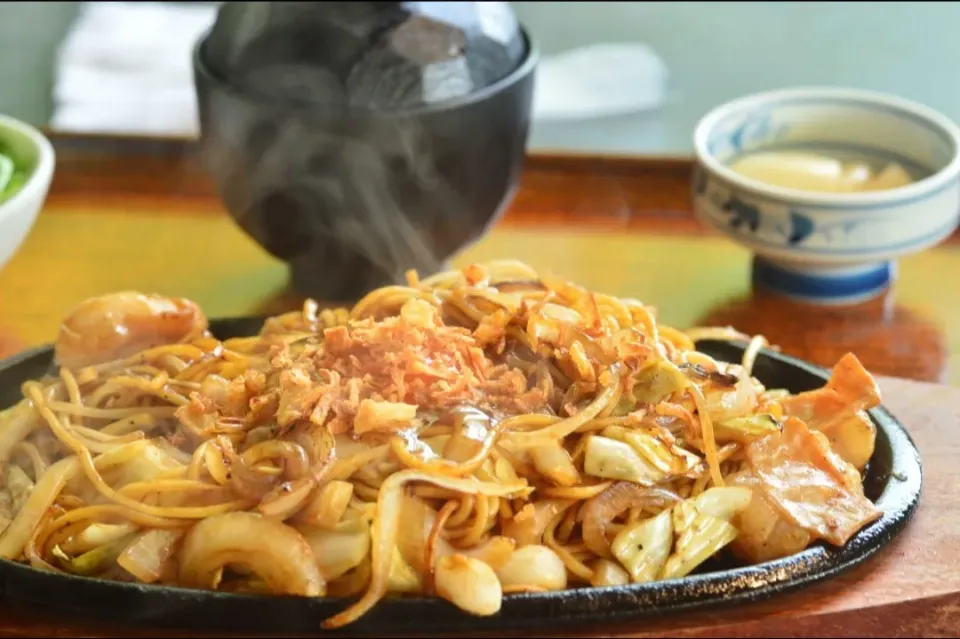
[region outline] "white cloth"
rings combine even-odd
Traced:
[[[537,73],[534,107],[534,120],[580,120],[626,114],[660,108],[666,100],[669,74],[665,63],[650,47],[637,43],[602,43],[579,48],[542,58]]]
[[[77,132],[195,136],[198,132],[197,107],[193,86],[191,56],[194,43],[215,21],[217,4],[213,3],[170,4],[157,2],[83,2],[80,14],[59,48],[53,93],[54,109],[51,125],[53,129]]]
[[[188,4],[149,2],[83,2],[82,11],[59,49],[55,79],[53,129],[75,132],[196,136],[199,128],[190,57],[196,41],[215,21],[217,3],[195,2]],[[533,118],[537,120],[590,119],[658,108],[665,102],[668,74],[664,63],[651,48],[641,44],[611,43],[593,45],[542,58],[537,73]]]

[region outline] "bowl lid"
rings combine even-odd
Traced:
[[[433,105],[472,94],[506,77],[522,63],[527,53],[527,44],[511,7],[505,2],[224,2],[201,53],[213,73],[245,90],[286,102],[388,111]]]

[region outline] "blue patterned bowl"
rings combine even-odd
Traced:
[[[715,108],[700,121],[693,136],[697,161],[693,187],[694,208],[699,219],[754,252],[753,279],[756,284],[792,298],[819,304],[850,304],[882,294],[894,279],[896,258],[931,247],[951,235],[960,221],[960,128],[949,119],[927,107],[903,99],[869,91],[834,88],[800,88],[751,95]],[[772,186],[737,174],[727,166],[737,155],[768,149],[800,149],[857,155],[882,163],[894,161],[922,178],[907,186],[881,191],[835,194],[813,192]]]

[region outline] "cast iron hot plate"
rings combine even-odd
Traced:
[[[573,589],[559,592],[505,596],[501,613],[491,617],[471,618],[442,600],[416,599],[382,601],[372,611],[339,634],[384,635],[483,632],[569,628],[587,622],[594,628],[607,622],[636,620],[758,600],[828,579],[866,560],[886,545],[904,528],[917,506],[921,491],[922,469],[918,451],[905,429],[884,407],[869,411],[877,429],[876,450],[867,470],[865,492],[885,512],[882,518],[859,533],[842,550],[816,545],[793,557],[748,567],[716,562],[683,579],[623,587]],[[49,573],[6,561],[0,561],[0,584],[7,600],[41,606],[49,614],[73,613],[118,623],[182,628],[274,633],[317,632],[322,621],[346,607],[342,600],[242,595],[121,583]],[[781,387],[797,393],[824,385],[828,371],[771,351],[763,351],[756,362],[755,375],[769,387]],[[45,374],[53,356],[50,347],[42,347],[0,362],[0,408],[18,401],[21,382]],[[212,330],[221,338],[258,331],[261,317],[213,321]],[[739,362],[745,345],[704,340],[697,348],[721,360]]]

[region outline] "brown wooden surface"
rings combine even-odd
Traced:
[[[690,160],[534,155],[529,159],[517,197],[506,216],[488,236],[456,258],[455,263],[494,257],[517,257],[600,290],[642,299],[660,307],[665,322],[682,327],[697,324],[732,324],[748,332],[764,334],[786,352],[828,367],[846,351],[854,349],[874,373],[960,385],[960,289],[946,274],[960,270],[960,233],[938,248],[900,260],[900,279],[886,297],[852,308],[826,309],[790,303],[750,289],[749,252],[697,224],[690,211]],[[286,269],[254,245],[226,216],[198,163],[192,144],[181,140],[59,135],[54,138],[59,161],[47,208],[23,249],[0,275],[0,354],[50,339],[63,312],[82,297],[121,287],[161,290],[195,297],[212,316],[281,311],[299,304],[299,297],[286,289]]]
[[[516,200],[505,218],[486,237],[454,259],[455,265],[501,257],[516,257],[597,290],[641,299],[658,307],[661,320],[676,327],[720,323],[763,334],[784,351],[827,366],[851,349],[877,374],[960,385],[960,287],[953,281],[960,270],[960,244],[956,236],[938,248],[901,260],[899,280],[886,297],[854,308],[822,309],[793,304],[750,290],[748,252],[696,224],[689,209],[689,161],[534,156],[530,159]],[[23,248],[0,273],[0,354],[51,340],[62,313],[83,297],[129,287],[192,297],[213,317],[281,312],[299,304],[299,297],[288,289],[286,267],[268,256],[228,219],[198,167],[189,144],[177,141],[57,136],[58,167],[49,201]],[[907,532],[887,553],[848,575],[816,587],[763,604],[618,631],[623,636],[665,633],[698,636],[908,635],[946,636],[960,632],[960,516],[951,494],[959,482],[955,459],[960,455],[960,389],[884,379],[886,402],[909,425],[924,454],[926,486],[920,513]],[[0,606],[0,636],[113,636],[122,631],[146,636],[146,628],[105,629]]]

